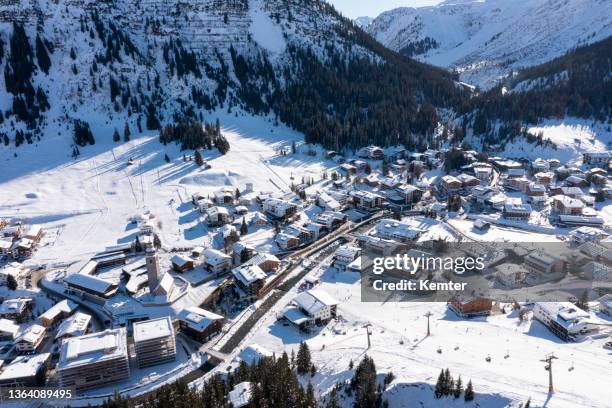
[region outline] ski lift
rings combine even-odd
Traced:
[[[439,347],[438,346],[437,352],[438,354],[442,354],[442,349]]]
[[[132,157],[130,157],[127,163],[128,167],[129,166],[134,164],[134,161]]]
[[[400,339],[399,342],[400,345],[403,345],[404,344],[404,340],[402,339]]]
[[[572,364],[568,369],[569,373],[570,372],[574,370],[574,362],[572,362]]]
[[[509,352],[508,350],[504,357],[504,359],[510,358],[508,357],[510,356]]]
[[[459,346],[457,344],[454,348],[455,351],[459,350]]]
[[[547,371],[551,370],[550,369],[550,365],[548,364],[543,368]]]
[[[487,362],[491,362],[491,358],[489,354],[485,359]]]

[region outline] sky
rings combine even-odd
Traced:
[[[326,0],[335,6],[341,13],[350,18],[354,18],[362,16],[366,16],[375,17],[382,12],[399,7],[417,7],[439,4],[442,0]]]

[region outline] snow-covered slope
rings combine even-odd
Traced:
[[[268,84],[283,80],[291,71],[287,64],[287,46],[309,47],[322,58],[325,49],[344,49],[348,45],[353,54],[373,54],[352,42],[349,26],[322,1],[285,0],[143,0],[139,1],[123,0],[106,1],[88,0],[7,0],[0,3],[0,71],[5,72],[28,72],[22,67],[32,67],[31,74],[23,74],[23,89],[11,92],[4,75],[0,75],[0,141],[12,144],[17,130],[26,131],[25,140],[35,142],[44,135],[71,132],[74,118],[90,122],[94,135],[111,134],[114,128],[123,129],[125,121],[133,129],[146,127],[147,118],[154,114],[161,123],[192,108],[196,114],[217,108],[242,105],[246,97],[238,91],[243,81],[235,75],[235,60],[239,56],[259,66],[255,81],[265,73]],[[28,39],[11,47],[16,26],[23,27]],[[45,70],[39,52],[49,55],[50,66]],[[257,93],[266,104],[265,85],[263,81]],[[22,50],[21,65],[16,62],[13,47]],[[50,106],[32,96],[40,90]],[[19,114],[20,98],[26,101],[27,108]],[[275,75],[269,75],[268,66]]]
[[[365,29],[369,24],[371,24],[374,19],[372,17],[366,16],[362,16],[354,19],[354,23],[361,28]]]
[[[399,8],[380,14],[366,29],[382,43],[393,49],[435,65],[456,68],[465,81],[487,88],[515,69],[539,64],[563,54],[572,48],[597,41],[612,35],[612,17],[609,0],[448,0],[438,6],[415,8]]]

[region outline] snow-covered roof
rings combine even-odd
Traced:
[[[0,306],[0,315],[11,314],[16,313],[20,313],[32,302],[32,298],[19,298],[15,299],[8,299],[3,302]]]
[[[313,315],[323,308],[333,306],[339,303],[330,295],[328,293],[318,289],[312,289],[303,292],[297,295],[293,300],[298,306],[312,316]]]
[[[154,289],[154,295],[166,296],[170,295],[174,288],[175,283],[174,279],[170,273],[166,272],[162,277],[157,285]]]
[[[245,406],[249,403],[252,394],[251,387],[251,382],[242,382],[235,385],[232,391],[228,392],[228,398],[233,408],[241,408]]]
[[[258,280],[262,280],[266,278],[266,274],[259,266],[251,264],[244,264],[240,266],[233,269],[232,273],[235,278],[247,286]]]
[[[10,364],[6,365],[0,375],[0,382],[10,382],[11,380],[32,377],[36,376],[39,371],[47,362],[50,358],[50,353],[42,353],[40,354],[19,356],[13,360]]]
[[[116,329],[111,329],[65,340],[62,344],[57,369],[59,371],[73,367],[87,365],[92,363],[120,357],[128,357],[126,330],[125,328],[118,328]]]
[[[14,338],[16,337],[19,331],[19,325],[16,324],[11,320],[0,318],[0,333],[4,333],[9,334]]]
[[[349,245],[342,245],[340,246],[339,246],[334,255],[338,257],[354,259],[360,251],[360,248],[355,246]]]
[[[57,318],[61,314],[69,314],[76,310],[78,306],[76,303],[68,299],[64,299],[53,306],[39,316],[39,320],[45,319],[49,320],[53,320]]]
[[[70,285],[77,286],[91,291],[100,294],[104,294],[113,287],[115,283],[109,281],[95,276],[91,276],[78,273],[67,276],[68,277],[64,278],[64,282]]]
[[[159,318],[135,322],[133,324],[133,334],[134,342],[140,342],[149,340],[174,336],[174,330],[170,316],[167,316]]]
[[[532,209],[530,205],[525,203],[506,203],[504,206],[504,210],[507,212],[514,212],[531,213]]]
[[[211,248],[207,248],[203,254],[207,264],[212,265],[217,265],[231,260],[231,256],[228,255],[218,250]]]
[[[207,214],[209,217],[213,217],[218,215],[229,216],[229,212],[227,208],[224,207],[214,206],[212,207],[211,207],[207,210]]]
[[[261,346],[257,344],[252,344],[244,348],[240,353],[238,357],[243,361],[249,365],[256,363],[263,357],[268,357],[272,356],[272,352]]]
[[[83,335],[86,331],[91,319],[91,315],[84,313],[78,312],[65,320],[59,325],[55,339],[61,338],[65,336],[70,336],[75,337]]]
[[[223,316],[214,313],[197,307],[189,307],[180,311],[178,315],[178,319],[184,322],[191,328],[199,332],[201,332],[207,328],[211,323],[215,321],[224,319]]]
[[[180,254],[176,254],[171,257],[171,263],[181,268],[188,264],[193,262],[194,261],[186,256]]]
[[[577,199],[569,197],[565,195],[556,195],[552,197],[553,199],[554,200],[558,202],[566,208],[583,208],[585,204],[581,201]]]
[[[25,329],[19,336],[16,340],[16,342],[24,342],[33,344],[37,342],[45,333],[46,329],[42,326],[37,324],[33,324]]]

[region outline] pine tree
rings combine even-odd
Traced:
[[[462,392],[463,392],[463,387],[461,377],[460,375],[455,383],[455,386],[453,394],[456,399],[460,397]]]
[[[248,227],[246,223],[245,217],[243,217],[242,222],[240,229],[240,233],[241,235],[245,235],[248,234]]]
[[[301,342],[298,350],[297,357],[297,361],[296,365],[298,374],[302,375],[310,371],[311,363],[311,357],[309,348],[306,342]]]
[[[340,408],[340,404],[338,398],[337,393],[335,389],[333,389],[330,393],[329,401],[327,403],[325,407],[326,408]]]
[[[443,391],[444,395],[449,395],[452,391],[453,385],[453,380],[450,374],[450,372],[448,368],[447,368],[444,373],[444,381],[443,386],[444,384]]]
[[[119,142],[120,140],[120,136],[118,131],[115,127],[113,134],[113,141],[115,142]]]
[[[466,401],[470,401],[474,400],[474,393],[471,380],[470,380],[467,385],[466,390],[465,388],[464,400]]]
[[[305,399],[303,407],[306,408],[316,408],[317,404],[316,399],[314,395],[314,390],[312,384],[309,382],[307,386]]]
[[[235,193],[235,199],[238,200],[240,198],[241,194],[238,188],[236,188]]]
[[[6,284],[9,290],[14,291],[18,288],[18,284],[14,276],[10,274],[7,277]]]
[[[349,362],[349,367],[348,365],[349,370],[352,370],[354,368],[354,364],[352,358]]]
[[[51,65],[51,61],[48,54],[47,49],[43,41],[39,35],[37,35],[35,44],[36,54],[37,59],[39,68],[46,74],[49,74],[49,69]]]
[[[126,120],[124,127],[124,141],[126,142],[130,141],[131,132],[127,121]]]
[[[200,167],[201,166],[205,163],[204,162],[200,152],[199,149],[196,149],[194,153],[194,158],[196,165]]]
[[[530,398],[529,398],[524,406],[524,408],[530,408],[531,400]]]
[[[351,381],[351,387],[356,393],[354,406],[360,408],[374,408],[378,406],[379,399],[379,395],[377,392],[377,379],[376,368],[373,359],[366,355],[356,368],[354,377]]]
[[[445,379],[444,370],[441,370],[437,381],[435,387],[434,395],[437,399],[441,398],[444,394],[444,387]]]
[[[164,160],[168,163],[170,163],[170,159],[168,155],[166,153],[164,156]]]

